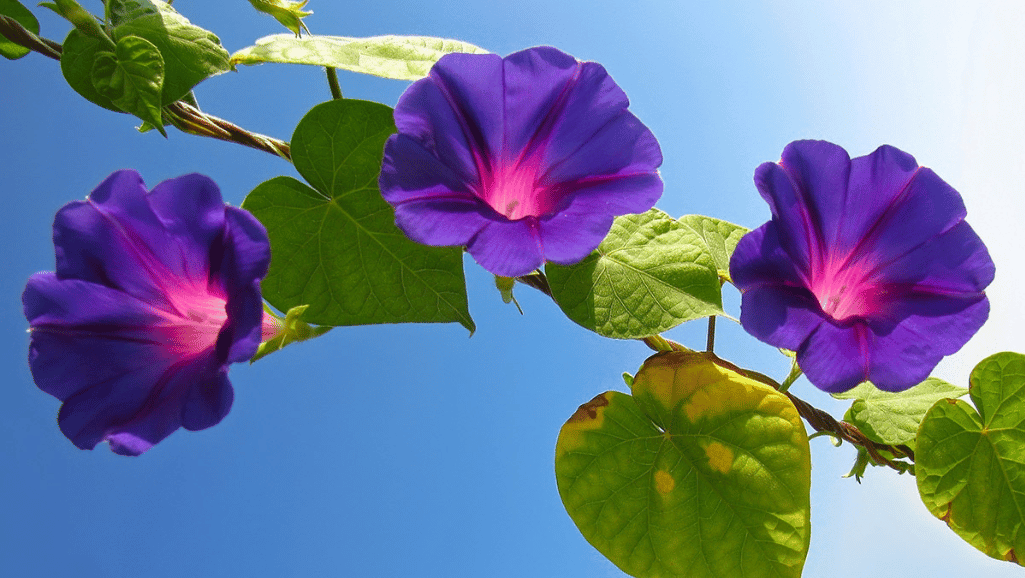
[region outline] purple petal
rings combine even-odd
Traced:
[[[827,321],[820,324],[798,351],[797,360],[800,367],[811,383],[822,390],[831,393],[839,393],[849,390],[869,378],[870,350],[874,336],[863,323],[839,324]]]
[[[839,146],[817,141],[799,141],[787,146],[780,164],[765,163],[756,170],[756,184],[772,210],[773,220],[741,240],[730,262],[734,282],[743,293],[741,322],[750,333],[771,344],[797,350],[799,363],[813,385],[830,392],[844,391],[867,379],[884,389],[898,392],[924,380],[942,357],[960,349],[988,317],[988,304],[983,291],[993,279],[994,268],[985,246],[964,219],[965,210],[959,194],[928,169],[920,168],[911,155],[884,145],[870,155],[851,160]]]
[[[799,349],[808,337],[825,322],[825,318],[818,310],[817,303],[805,290],[782,286],[760,286],[745,291],[742,296],[741,309],[741,325],[752,335],[764,342],[774,346],[795,351]]]
[[[661,195],[663,183],[656,174],[626,177],[593,183],[586,188],[578,190],[569,200],[568,206],[551,216],[539,221],[545,260],[567,265],[579,262],[598,246],[608,234],[613,222],[614,216],[631,213],[642,213],[650,209]]]
[[[629,100],[599,64],[581,62],[553,48],[540,46],[505,57],[453,54],[441,58],[427,78],[415,83],[400,100],[395,113],[398,134],[387,140],[380,182],[381,194],[396,210],[396,224],[412,240],[429,245],[465,245],[481,266],[498,275],[526,274],[549,261],[570,265],[587,256],[607,234],[614,216],[649,210],[663,192],[657,169],[663,158],[652,133],[626,110]]]
[[[211,251],[211,276],[221,280],[229,297],[237,291],[247,288],[265,276],[268,270],[271,256],[268,236],[265,227],[248,212],[238,208],[228,206],[224,208],[224,225],[222,237],[218,239],[220,247],[215,246]]]
[[[159,375],[163,370],[155,364],[154,352],[139,355],[139,350],[153,348],[160,349],[163,338],[151,329],[162,320],[151,306],[114,289],[79,280],[60,280],[52,273],[39,273],[31,277],[23,295],[25,314],[33,328],[29,360],[34,380],[39,388],[63,401],[93,383],[111,380],[116,376],[137,371],[155,372],[150,375]]]
[[[763,198],[769,203],[774,222],[778,224],[778,242],[800,270],[805,271],[811,269],[813,256],[820,254],[820,245],[814,223],[803,196],[795,187],[790,175],[782,167],[775,163],[764,163],[756,169],[754,180],[757,188]]]
[[[58,422],[64,434],[82,449],[93,449],[98,442],[109,441],[112,451],[124,455],[138,455],[162,440],[182,426],[192,430],[203,429],[219,422],[229,411],[234,394],[224,372],[210,372],[211,359],[197,359],[190,364],[173,366],[157,378],[152,388],[140,388],[135,380],[140,375],[137,371],[113,383],[102,383],[86,389],[66,401],[58,416]],[[128,395],[140,391],[148,394],[139,402]]]
[[[895,326],[887,327],[887,331],[877,331],[869,350],[871,365],[868,378],[876,387],[888,391],[903,391],[925,380],[941,359],[960,350],[988,319],[989,303],[985,297],[959,299],[939,298],[932,296],[919,296],[917,300],[905,302],[901,308],[905,315]]]
[[[808,239],[811,252],[812,266],[817,266],[817,259],[827,247],[833,248],[837,237],[837,231],[845,220],[858,218],[853,215],[847,216],[849,197],[859,198],[855,192],[849,195],[848,182],[851,170],[851,161],[845,150],[829,142],[805,140],[792,143],[784,149],[780,165],[793,183],[794,199],[775,198],[778,202],[787,203],[789,208],[780,214],[773,208],[773,218],[787,221],[786,231],[799,232]]]
[[[575,58],[550,47],[538,47],[511,54],[503,60],[502,97],[504,101],[504,130],[496,131],[504,134],[503,149],[492,149],[504,161],[514,162],[526,156],[532,156],[534,147],[547,145],[557,140],[551,133],[555,125],[568,115],[578,119],[581,111],[568,109],[572,105],[590,107],[586,103],[579,103],[580,96],[571,97],[578,92],[576,84],[585,76],[595,76],[581,70],[582,66]],[[600,68],[599,75],[607,76],[598,64],[589,69]],[[569,145],[575,148],[582,140]],[[491,128],[481,126],[485,131]]]
[[[269,267],[270,253],[269,241],[264,226],[249,213],[235,207],[224,207],[223,246],[219,249],[215,248],[211,254],[211,269],[223,286],[227,294],[226,308],[228,319],[217,340],[217,358],[222,364],[245,361],[252,357],[262,339],[262,325],[263,313],[259,282],[266,274]]]
[[[386,143],[381,175],[379,181],[381,192],[386,201],[394,205],[437,197],[479,200],[470,189],[470,184],[460,175],[433,154],[420,142],[404,134],[391,135]],[[476,175],[472,182],[476,182]]]
[[[577,182],[575,191],[564,211],[589,212],[596,215],[604,214],[617,216],[626,214],[643,213],[652,208],[661,196],[664,184],[657,173],[621,175],[615,177],[591,179]]]
[[[608,234],[615,218],[610,215],[603,219],[598,219],[595,214],[579,210],[567,209],[549,218],[540,221],[539,226],[545,260],[559,264],[570,265],[581,261],[597,248]]]
[[[157,185],[148,196],[150,206],[174,242],[166,254],[160,255],[161,259],[172,273],[197,281],[206,280],[209,274],[207,267],[211,245],[223,232],[225,207],[218,187],[210,178],[196,173],[164,181]]]
[[[62,394],[59,398],[64,402],[58,417],[62,432],[79,448],[91,449],[105,438],[114,425],[126,422],[145,410],[147,401],[157,385],[162,383],[172,366],[172,361],[161,356],[160,346],[108,337],[40,332],[34,336],[30,350],[30,365],[34,378],[41,389],[52,394]]]
[[[89,449],[106,439],[117,454],[138,455],[180,427],[199,430],[219,422],[229,410],[234,395],[226,376],[228,363],[250,359],[261,340],[263,311],[259,285],[269,266],[269,244],[264,227],[247,212],[223,205],[217,186],[204,176],[191,175],[163,182],[148,194],[137,173],[122,170],[108,178],[85,201],[68,204],[55,217],[54,235],[58,272],[33,275],[23,295],[24,312],[31,326],[30,367],[38,387],[64,402],[57,418],[63,433],[79,447]]]
[[[31,276],[22,297],[24,314],[32,327],[52,326],[63,327],[108,327],[147,328],[160,322],[164,318],[153,306],[118,290],[90,282],[73,279],[59,279],[53,272],[42,272]]]
[[[40,273],[31,278],[23,296],[26,315],[33,327],[28,361],[38,388],[64,401],[58,420],[63,432],[80,448],[91,449],[100,442],[110,438],[115,451],[134,455],[162,439],[183,424],[192,429],[200,429],[218,422],[230,407],[231,395],[221,363],[213,358],[212,352],[189,359],[176,358],[168,348],[166,335],[158,326],[163,319],[148,305],[114,289],[79,280],[61,280],[51,273]],[[208,392],[210,379],[219,384],[213,392]],[[136,431],[133,441],[121,434]]]
[[[432,68],[428,77],[411,85],[399,100],[395,110],[395,120],[399,133],[408,135],[426,146],[466,181],[476,180],[482,163],[497,157],[501,150],[501,128],[504,122],[502,106],[502,86],[503,66],[501,57],[494,55],[474,55],[454,53],[443,56]]]
[[[134,421],[159,421],[172,427],[156,439],[149,439],[154,444],[181,425],[174,416],[150,416],[165,398],[180,399],[182,393],[169,386],[185,369],[166,356],[166,350],[158,343],[119,339],[115,332],[105,336],[34,331],[30,354],[30,365],[34,378],[41,389],[50,393],[66,393],[74,389],[73,393],[61,398],[64,403],[58,416],[58,421],[62,431],[75,445],[83,449],[91,449],[122,425]],[[53,386],[61,381],[75,385],[62,392]],[[180,404],[164,412],[180,415]]]
[[[412,240],[425,245],[438,246],[467,245],[480,230],[486,227],[496,218],[495,213],[481,202],[455,198],[439,198],[404,203],[395,206],[396,225]]]
[[[233,389],[227,377],[226,371],[209,371],[213,368],[207,368],[191,386],[183,401],[183,407],[181,416],[183,428],[192,431],[196,431],[208,428],[219,423],[228,414],[233,402]]]
[[[553,152],[551,157],[561,159],[551,164],[544,177],[552,182],[571,183],[614,176],[657,175],[657,170],[663,159],[659,145],[653,134],[635,117],[622,109],[616,116],[585,139],[580,134],[568,134],[561,138],[552,138],[550,150],[573,147],[568,153],[558,156]]]
[[[164,280],[173,274],[160,257],[175,253],[170,238],[147,202],[146,191],[138,174],[133,171],[120,171],[113,174],[97,187],[86,201],[69,203],[56,214],[54,225],[54,242],[56,250],[56,274],[62,278],[74,278],[118,288],[131,295],[166,308],[171,307],[165,298]]]
[[[826,240],[837,254],[846,255],[856,247],[891,206],[915,175],[919,168],[914,157],[891,146],[883,145],[869,155],[852,159],[851,164],[849,182],[846,189],[847,193],[840,204],[830,213],[828,222],[824,220],[824,228],[827,232]]]
[[[995,267],[983,242],[968,224],[962,221],[949,230],[888,263],[882,263],[870,274],[882,283],[903,287],[907,290],[952,296],[963,295],[977,296],[994,280]]]
[[[541,266],[544,261],[544,253],[538,224],[535,219],[528,218],[515,221],[495,221],[480,231],[476,237],[467,245],[467,250],[481,266],[493,274],[506,277],[514,277],[529,274]]]
[[[801,273],[795,269],[795,265],[780,245],[775,222],[771,221],[742,237],[735,249],[730,262],[731,276],[736,286],[744,288],[741,306],[741,323],[746,330],[759,339],[772,345],[796,351],[807,338],[825,320],[813,295],[804,286]]]
[[[219,334],[215,346],[215,360],[222,365],[246,361],[252,358],[262,340],[262,323],[263,317],[262,300],[257,280],[251,284],[236,291],[226,305],[228,319]]]
[[[930,242],[964,220],[966,211],[959,194],[929,169],[921,168],[879,217],[856,248],[853,259],[876,263],[889,263]]]
[[[771,221],[745,235],[738,243],[731,257],[730,266],[731,277],[735,285],[744,289],[765,285],[780,285],[798,288],[806,288],[806,274],[782,245],[779,233],[780,228],[775,221]]]

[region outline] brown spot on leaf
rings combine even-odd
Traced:
[[[588,402],[579,406],[578,410],[566,421],[569,423],[596,419],[598,415],[598,408],[609,406],[609,402],[604,393],[598,395]]]
[[[1004,560],[1007,561],[1012,562],[1016,564],[1020,564],[1019,560],[1017,559],[1016,554],[1013,548],[1004,555]]]
[[[948,503],[946,512],[938,518],[940,519],[949,526],[950,524],[951,505],[952,504]]]

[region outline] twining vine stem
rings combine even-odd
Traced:
[[[197,107],[183,100],[179,100],[164,107],[162,111],[164,121],[185,133],[213,138],[242,145],[273,154],[291,162],[289,143],[275,138],[248,131],[228,121],[204,113]],[[0,14],[0,34],[15,43],[55,60],[60,60],[62,52],[62,44],[37,36],[12,18]]]
[[[908,471],[908,463],[898,462],[885,457],[881,452],[887,452],[898,458],[907,458],[914,462],[914,452],[906,445],[892,445],[875,442],[869,438],[855,426],[849,423],[837,420],[827,412],[817,408],[784,390],[783,393],[791,400],[798,412],[814,430],[826,433],[865,449],[875,464],[887,466],[901,473]],[[658,335],[654,335],[641,339],[653,351],[694,351],[687,347]],[[548,282],[543,272],[536,272],[516,279],[520,282],[536,289],[553,298]],[[746,376],[781,390],[781,384],[762,374],[745,370],[741,370]],[[708,351],[709,353],[714,342],[714,322],[709,323]]]
[[[163,107],[164,120],[183,132],[231,142],[267,152],[291,162],[289,143],[275,138],[248,131],[228,121],[204,113],[191,103],[180,100]],[[816,431],[825,432],[865,449],[875,464],[888,466],[900,472],[907,471],[908,463],[892,461],[879,452],[887,452],[899,458],[907,458],[914,462],[914,453],[908,446],[881,444],[871,440],[855,426],[843,421],[838,421],[829,414],[796,397],[788,391],[784,391],[800,414]],[[62,44],[36,35],[8,16],[0,15],[0,34],[15,43],[55,60],[59,61],[62,53]],[[518,277],[518,281],[552,297],[552,291],[545,275],[541,271]],[[688,348],[657,335],[644,338],[643,342],[654,351],[692,351]],[[714,346],[715,318],[710,317],[706,348],[710,353]],[[341,98],[340,86],[336,91],[337,78],[328,67],[329,84],[334,98]],[[748,371],[749,376],[766,383],[779,390],[780,384],[765,376]]]
[[[12,42],[56,60],[59,60],[62,50],[61,44],[38,36],[27,30],[18,22],[12,18],[4,15],[0,15],[0,35],[2,35]]]

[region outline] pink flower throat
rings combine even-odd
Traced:
[[[227,322],[226,299],[204,286],[188,286],[171,290],[168,296],[176,310],[172,312],[162,311],[165,322],[161,324],[170,356],[177,358],[192,358],[210,351],[215,345],[220,332]],[[274,336],[282,327],[281,321],[264,311],[261,329],[261,340],[267,340]]]
[[[856,263],[844,265],[847,259],[843,258],[829,257],[821,270],[813,271],[809,288],[817,299],[823,311],[836,321],[844,321],[851,318],[877,316],[885,307],[886,290],[869,278],[865,266]]]
[[[481,190],[477,195],[496,211],[511,220],[516,220],[526,217],[541,217],[551,212],[555,207],[557,199],[552,188],[538,181],[540,163],[535,159],[525,159],[519,162],[500,163],[494,170],[483,175]]]

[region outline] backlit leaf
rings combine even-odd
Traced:
[[[944,399],[956,399],[968,393],[967,389],[955,386],[937,378],[929,378],[922,383],[905,391],[893,393],[880,390],[866,382],[847,392],[832,395],[838,399],[851,399],[855,400],[845,414],[844,420],[856,426],[872,440],[881,443],[895,445],[902,444],[907,445],[914,449],[914,441],[922,420],[930,408],[938,401]]]
[[[76,29],[72,29],[64,40],[60,63],[62,73],[66,81],[78,94],[97,105],[116,112],[124,112],[108,98],[102,95],[94,86],[92,74],[93,66],[101,52],[109,52],[105,46],[100,40],[87,35]]]
[[[714,218],[701,215],[686,215],[677,220],[690,228],[704,240],[715,263],[719,276],[726,281],[731,281],[729,269],[729,260],[739,241],[750,229]]]
[[[1006,352],[991,356],[978,364],[971,373],[969,393],[975,408],[963,401],[946,400],[937,402],[925,416],[917,435],[916,478],[921,498],[931,513],[945,522],[956,533],[971,545],[992,557],[1025,565],[1025,460],[1025,355]]]
[[[642,214],[617,216],[607,237],[592,254],[579,263],[569,266],[547,264],[545,269],[555,300],[569,318],[584,327],[607,337],[626,339],[655,335],[692,319],[722,314],[721,289],[715,263],[704,242],[697,233],[657,209]]]
[[[488,53],[479,47],[462,41],[422,36],[381,36],[365,38],[356,38],[332,36],[306,36],[298,39],[294,35],[281,34],[260,38],[255,45],[243,49],[231,55],[231,64],[255,65],[270,62],[324,66],[400,80],[415,80],[425,77],[435,62],[447,53]]]
[[[806,432],[797,411],[786,396],[757,381],[742,376],[738,369],[707,353],[669,352],[649,357],[632,381],[633,396],[609,391],[581,406],[562,428],[556,450],[556,477],[565,508],[586,539],[621,569],[637,578],[799,577],[808,551],[810,532],[810,454]]]

